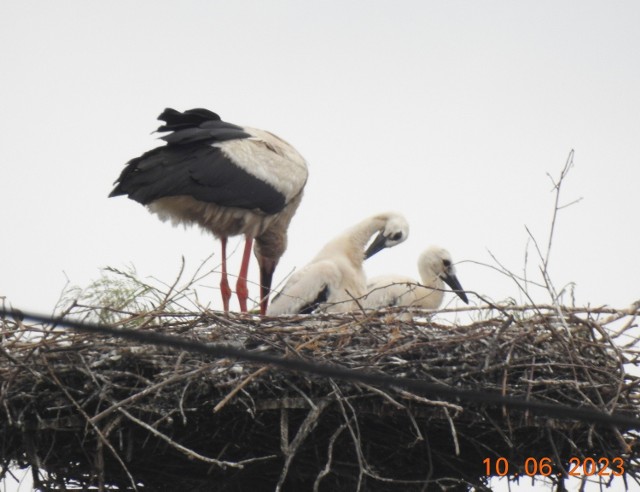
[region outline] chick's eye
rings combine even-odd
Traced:
[[[396,241],[401,239],[402,237],[402,233],[400,232],[398,232],[390,236],[390,239]]]
[[[443,263],[446,268],[447,266],[447,268],[451,266],[451,261],[447,259],[443,259]]]

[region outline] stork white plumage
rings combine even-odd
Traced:
[[[167,143],[129,161],[120,175],[110,196],[124,195],[144,205],[163,220],[171,220],[173,224],[197,224],[222,241],[222,277],[220,285],[224,309],[228,312],[231,293],[227,276],[226,249],[228,237],[243,234],[246,239],[236,290],[242,312],[246,311],[248,294],[247,283],[248,265],[252,244],[255,237],[254,253],[258,261],[260,272],[260,299],[261,313],[265,314],[274,271],[287,246],[287,228],[300,202],[308,174],[305,160],[290,144],[266,131],[223,122],[217,114],[205,109],[197,108],[181,112],[168,108],[158,118],[166,123],[158,128],[158,132],[171,132],[161,137]]]
[[[353,301],[366,293],[366,279],[362,266],[364,260],[385,248],[392,247],[406,240],[409,233],[409,226],[405,218],[399,214],[390,212],[373,216],[355,225],[325,245],[311,262],[293,274],[287,282],[281,292],[277,294],[268,310],[269,315],[295,314],[297,313],[308,314],[318,309],[329,312],[343,312],[355,309],[358,305]],[[366,250],[366,245],[375,233],[379,233]]]
[[[418,268],[421,279],[420,284],[414,278],[398,275],[384,275],[370,279],[367,283],[367,294],[362,301],[363,307],[374,309],[393,306],[400,306],[433,309],[437,308],[441,305],[444,295],[445,283],[468,305],[468,299],[457,277],[450,253],[446,249],[436,246],[431,246],[420,255],[418,261]]]

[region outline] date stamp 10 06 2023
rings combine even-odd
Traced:
[[[528,476],[533,476],[537,475],[548,476],[552,475],[573,477],[592,476],[610,477],[611,476],[622,476],[624,473],[624,462],[622,458],[618,457],[610,459],[606,457],[598,458],[587,457],[582,459],[577,457],[573,457],[569,459],[567,470],[562,470],[556,466],[552,459],[548,457],[537,458],[533,457],[529,457],[516,469],[525,471],[522,473],[512,473],[513,476],[523,475]],[[487,476],[502,476],[509,475],[509,463],[507,459],[503,457],[499,457],[495,459],[488,458],[484,459],[482,463],[486,466],[485,472]]]

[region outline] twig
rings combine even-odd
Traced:
[[[237,462],[223,461],[207,457],[200,454],[179,444],[164,434],[160,432],[146,423],[135,417],[126,410],[122,408],[118,408],[119,413],[120,412],[133,422],[146,429],[147,431],[161,439],[188,457],[218,466],[222,469],[226,469],[227,467],[241,469],[247,464],[275,458],[277,456],[273,455],[243,460]]]
[[[219,411],[232,399],[248,384],[254,379],[269,370],[269,366],[263,366],[249,375],[220,401],[213,409],[213,413],[217,413]]]
[[[309,411],[306,417],[300,426],[296,435],[291,443],[286,442],[283,451],[285,455],[285,462],[279,479],[275,489],[278,492],[281,490],[287,475],[289,468],[294,457],[299,448],[304,441],[317,424],[319,417],[325,409],[331,402],[327,400],[321,400],[316,406]],[[284,409],[280,412],[288,412],[288,410]]]
[[[448,421],[449,421],[450,426],[453,439],[455,448],[455,455],[458,456],[460,455],[460,448],[457,435],[456,428],[447,408],[444,408],[444,412]]]
[[[129,479],[133,490],[138,490],[136,483],[125,464],[111,444],[97,426],[97,425],[93,423],[88,415],[80,405],[71,395],[58,379],[52,369],[47,365],[48,370],[51,377],[76,409],[91,426],[101,442],[109,449],[114,457],[118,462]]]
[[[338,437],[347,426],[347,423],[342,423],[336,430],[332,435],[329,441],[327,449],[327,460],[325,466],[319,473],[314,481],[313,492],[318,492],[320,484],[323,478],[329,474],[331,470],[331,466],[333,459],[333,451],[335,443]]]
[[[120,408],[124,406],[128,405],[137,400],[159,390],[164,387],[192,377],[210,369],[215,364],[209,364],[192,371],[174,376],[151,386],[148,386],[139,392],[119,401],[91,418],[90,421],[95,424],[96,423]]]

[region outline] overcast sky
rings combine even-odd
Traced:
[[[219,113],[226,121],[270,130],[295,146],[309,162],[310,175],[304,198],[290,228],[289,248],[276,272],[275,282],[308,261],[327,240],[364,217],[391,209],[405,214],[412,227],[408,242],[379,254],[366,264],[368,274],[397,273],[417,276],[416,258],[430,243],[447,247],[453,255],[462,286],[497,300],[521,297],[513,281],[474,261],[494,264],[489,252],[513,272],[523,273],[528,227],[541,245],[546,246],[553,208],[552,185],[547,173],[557,176],[573,148],[575,165],[563,187],[561,203],[584,199],[560,212],[549,268],[557,288],[574,281],[576,303],[625,307],[639,298],[640,68],[640,1],[344,1],[151,1],[130,2],[44,1],[5,1],[0,4],[0,141],[2,152],[0,199],[3,226],[0,243],[0,293],[13,307],[50,313],[66,283],[83,286],[100,276],[100,268],[133,265],[142,277],[153,276],[170,283],[178,272],[182,255],[191,271],[220,246],[212,237],[195,229],[172,228],[126,197],[106,198],[126,161],[161,143],[151,132],[159,125],[155,118],[167,106],[182,110],[201,106]],[[206,279],[201,300],[219,309],[218,276]],[[539,281],[535,250],[529,245],[529,277]],[[240,247],[230,265],[232,274],[238,271]],[[545,291],[534,291],[535,301],[548,301]],[[251,280],[257,282],[257,265],[252,259]]]

